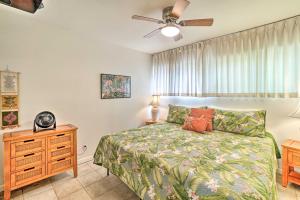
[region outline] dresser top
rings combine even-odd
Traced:
[[[33,132],[33,130],[32,129],[19,131],[14,131],[3,134],[3,141],[7,141],[21,139],[35,136],[35,137],[47,135],[59,133],[69,131],[73,131],[78,129],[77,127],[71,124],[67,124],[65,125],[60,125],[55,128],[57,129],[51,130],[46,130],[38,132]]]
[[[284,147],[293,149],[298,150],[300,150],[300,141],[292,140],[288,140],[286,141],[281,145]]]

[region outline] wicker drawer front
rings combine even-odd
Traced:
[[[27,169],[34,166],[40,166],[45,163],[45,151],[41,152],[27,154],[23,156],[11,159],[11,172],[21,171],[25,169]]]
[[[44,138],[40,138],[36,139],[32,138],[34,139],[28,139],[20,142],[12,143],[11,146],[11,156],[12,158],[17,157],[23,156],[31,153],[41,151],[45,149],[45,140]]]
[[[48,137],[48,148],[50,148],[50,149],[65,145],[69,145],[72,144],[73,140],[73,134],[70,132],[65,133],[57,134],[58,135]]]
[[[294,153],[296,152],[289,151],[288,154],[288,163],[294,166],[300,166],[300,154],[298,153]]]
[[[51,174],[59,172],[64,171],[67,169],[71,168],[73,166],[73,162],[71,158],[72,157],[68,157],[64,158],[58,159],[54,161],[52,161],[52,162],[48,164],[48,174]]]
[[[73,146],[69,145],[61,145],[63,146],[58,146],[52,149],[49,149],[48,152],[48,159],[49,163],[51,161],[59,160],[57,159],[69,157],[72,155],[73,155]]]
[[[11,187],[12,187],[16,186],[21,185],[27,182],[31,182],[44,176],[45,176],[45,167],[43,166],[37,166],[35,167],[31,167],[23,170],[19,172],[13,173],[11,176]]]

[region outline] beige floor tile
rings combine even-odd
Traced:
[[[113,190],[109,190],[111,191],[106,192],[100,196],[94,199],[97,200],[125,200],[125,198],[121,195],[115,191]]]
[[[46,191],[39,193],[38,193],[34,195],[24,195],[24,200],[56,200],[58,199],[53,189]]]
[[[53,189],[49,179],[45,179],[47,180],[43,180],[36,183],[34,183],[30,185],[23,188],[23,192],[24,198],[26,195],[26,197],[35,195],[40,193],[45,192],[49,190]]]
[[[86,191],[87,191],[90,197],[95,198],[111,190],[115,187],[120,184],[120,183],[119,179],[118,181],[114,180],[114,177],[109,177],[111,176],[107,177],[106,177],[92,184],[87,187],[86,186]]]
[[[71,194],[81,189],[83,189],[82,185],[80,183],[77,179],[73,178],[74,179],[70,179],[63,181],[55,182],[53,183],[53,187],[55,191],[55,192],[59,198],[61,198],[66,197],[66,196]]]
[[[112,190],[115,191],[118,195],[122,196],[124,200],[126,199],[127,200],[139,200],[139,197],[129,188],[128,187],[126,184],[122,183],[118,185]]]
[[[103,167],[100,167],[94,171],[98,172],[97,173],[104,177],[107,176],[107,169]],[[110,172],[110,174],[111,174],[111,173]]]
[[[24,199],[23,196],[23,190],[21,189],[17,189],[19,190],[15,190],[11,192],[11,199],[14,200],[23,200]]]
[[[54,183],[52,184],[68,180],[74,179],[73,172],[74,171],[70,170],[69,171],[59,174],[50,178],[51,183]]]
[[[87,163],[85,163],[83,164],[78,166],[78,176],[82,176],[85,175],[94,171]]]
[[[300,197],[300,186],[295,184],[290,184],[292,189],[295,190],[296,194],[296,195]]]
[[[69,195],[63,198],[60,198],[60,200],[91,200],[91,199],[87,193],[84,189],[82,189]]]
[[[277,186],[278,190],[279,200],[295,200],[297,199],[296,192],[292,187],[292,186],[290,183],[287,188],[282,187],[281,184],[278,183]]]
[[[89,173],[85,175],[80,176],[77,178],[81,184],[85,187],[86,187],[91,184],[105,177],[103,177],[103,176],[99,174],[94,171],[94,172]]]

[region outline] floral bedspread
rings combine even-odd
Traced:
[[[178,125],[169,123],[156,124],[109,135],[102,137],[95,153],[94,158],[94,163],[104,166],[117,176],[135,192],[141,199],[150,200],[176,199],[189,200],[248,200],[252,199],[269,200],[277,200],[276,177],[277,162],[275,152],[275,147],[271,138],[250,137],[241,135],[217,131],[207,134],[200,134],[184,130]]]

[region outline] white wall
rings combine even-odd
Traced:
[[[102,135],[118,131],[136,127],[142,124],[147,117],[147,110],[150,99],[151,57],[150,55],[112,45],[105,42],[94,41],[54,25],[41,23],[26,14],[0,10],[0,69],[4,70],[9,63],[10,70],[20,72],[20,129],[32,128],[35,115],[41,111],[48,110],[56,114],[58,124],[71,123],[79,127],[78,138],[78,145],[88,144],[88,150],[82,157],[92,155]],[[128,75],[132,77],[132,98],[128,99],[100,100],[100,73],[106,73]],[[2,163],[3,146],[1,141],[0,162]],[[2,183],[2,164],[0,170],[0,186]]]
[[[241,110],[246,109],[263,109],[267,110],[266,127],[267,131],[271,132],[276,140],[280,149],[282,143],[287,139],[293,139],[300,140],[300,119],[292,118],[288,116],[295,111],[299,103],[299,99],[274,99],[252,98],[201,98],[179,97],[161,97],[160,116],[161,119],[166,119],[168,110],[168,104],[183,105],[193,107],[202,106],[204,105],[214,107],[218,107],[228,109],[237,109]],[[281,160],[279,160],[279,166],[281,169]]]

